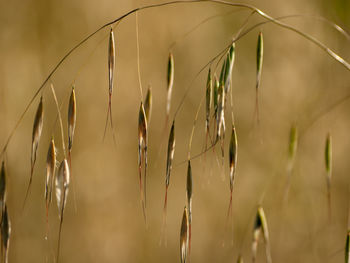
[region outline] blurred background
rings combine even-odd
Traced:
[[[249,10],[210,3],[170,5],[138,12],[141,80],[144,96],[150,84],[153,92],[153,109],[149,132],[149,164],[147,186],[147,207],[148,229],[143,220],[138,181],[137,154],[138,135],[137,131],[140,94],[138,81],[135,15],[130,15],[115,28],[116,54],[116,72],[113,99],[113,116],[117,144],[113,144],[111,130],[108,126],[106,139],[102,141],[108,102],[107,50],[109,27],[101,31],[69,57],[50,80],[55,87],[58,99],[62,106],[63,125],[66,132],[67,105],[72,83],[76,85],[77,107],[77,123],[72,154],[72,179],[62,233],[60,262],[180,262],[179,239],[183,208],[186,203],[186,163],[188,144],[196,112],[205,91],[207,68],[195,78],[200,69],[212,58],[225,48],[250,14]],[[350,72],[315,45],[295,33],[269,23],[258,27],[236,42],[236,58],[232,76],[233,108],[238,139],[238,160],[233,199],[233,227],[226,222],[229,194],[228,150],[231,122],[229,106],[226,113],[225,164],[221,164],[219,147],[192,161],[193,191],[192,262],[236,262],[238,255],[242,255],[246,263],[251,261],[252,232],[257,205],[261,203],[265,211],[270,234],[272,258],[273,262],[343,262],[345,242],[348,227],[350,128]],[[57,63],[72,47],[97,28],[134,8],[160,2],[156,1],[99,0],[91,1],[1,0],[0,5],[0,121],[0,142],[2,146],[35,92]],[[30,195],[23,212],[22,206],[30,174],[30,158],[32,125],[39,98],[35,100],[12,138],[5,156],[8,175],[8,208],[12,226],[9,262],[55,262],[59,221],[55,200],[51,207],[49,239],[45,240],[45,209],[44,192],[46,155],[51,135],[55,138],[58,149],[58,160],[62,161],[63,153],[56,109],[50,89],[48,84],[42,92],[44,99],[44,126]],[[350,2],[345,0],[328,1],[322,0],[301,1],[254,0],[244,2],[254,5],[273,17],[297,14],[325,17],[346,29],[350,28]],[[168,128],[164,138],[163,131],[165,118],[167,61],[170,48],[174,41],[175,76],[171,112],[172,119],[187,89],[191,87],[176,118],[176,149],[168,196],[167,245],[160,244],[165,184],[165,171]],[[319,39],[345,59],[350,60],[349,40],[328,24],[314,17],[294,17],[284,21]],[[260,94],[260,125],[255,122],[256,43],[259,30],[264,33],[264,58]],[[329,131],[333,139],[332,217],[328,220],[324,151],[326,136]],[[299,128],[299,140],[287,201],[283,202],[286,189],[289,131],[293,123]],[[205,142],[205,112],[202,106],[195,130],[191,154],[196,155],[203,150]],[[264,242],[259,242],[258,262],[265,262]],[[265,20],[255,14],[250,19],[247,28]],[[201,26],[185,34],[204,21]]]

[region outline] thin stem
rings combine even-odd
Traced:
[[[205,92],[204,95],[202,97],[196,113],[192,129],[190,137],[188,152],[188,160],[192,159],[191,158],[190,154],[191,152],[192,142],[195,129],[197,120],[198,120],[199,112],[203,103],[205,96]]]
[[[57,99],[54,87],[52,84],[50,85],[51,89],[55,102],[58,114],[58,116],[60,124],[61,136],[62,143],[62,147],[64,155],[65,159],[66,158],[65,141],[64,136],[63,125],[61,115],[60,108]]]
[[[138,21],[138,12],[135,12],[136,26],[136,37],[137,55],[137,61],[138,79],[140,91],[141,101],[143,100],[143,96],[141,80],[140,67],[140,56],[139,39]]]
[[[232,14],[236,12],[242,11],[244,9],[236,9],[238,10],[234,10],[228,11],[230,12],[216,14],[208,17],[203,20],[197,24],[184,34],[178,38],[174,41],[172,43],[169,47],[168,49],[171,50],[181,41],[197,29],[202,25],[207,22],[214,19]]]
[[[91,38],[103,29],[120,21],[132,14],[138,11],[166,6],[170,5],[194,3],[214,3],[228,6],[245,8],[254,11],[258,14],[263,18],[279,26],[294,32],[300,35],[304,38],[308,40],[316,45],[324,51],[330,56],[337,61],[343,65],[346,69],[350,70],[350,64],[345,60],[324,44],[317,39],[312,36],[301,31],[294,27],[279,21],[276,19],[268,15],[259,9],[251,5],[247,4],[239,3],[235,3],[219,0],[179,0],[175,1],[171,1],[163,3],[150,5],[145,6],[136,8],[109,22],[101,26],[96,30],[90,34],[68,51],[56,65],[51,71],[44,81],[39,87],[27,105],[24,111],[21,115],[14,128],[7,139],[5,144],[1,152],[0,157],[3,155],[7,148],[10,141],[19,125],[35,99],[47,83],[57,70],[70,55],[81,46]]]

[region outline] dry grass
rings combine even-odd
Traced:
[[[0,181],[2,262],[36,262],[45,256],[45,261],[76,262],[137,262],[215,262],[243,262],[243,258],[271,262],[325,261],[330,262],[344,260],[344,238],[348,230],[349,184],[346,171],[350,169],[346,157],[350,147],[347,138],[349,127],[347,102],[349,80],[349,33],[327,19],[297,15],[274,18],[254,6],[214,0],[208,1],[171,2],[133,9],[126,7],[110,13],[115,18],[84,38],[73,34],[74,38],[61,50],[63,55],[38,88],[22,95],[31,98],[29,103],[21,100],[17,89],[4,88],[6,100],[16,99],[15,107],[0,113],[4,118],[2,161]],[[69,186],[75,187],[79,198],[74,211],[68,198]],[[24,196],[30,198],[25,215],[21,217],[17,200]],[[31,83],[18,65],[18,75],[27,86],[38,86],[39,78]],[[55,180],[58,211],[49,209]],[[26,194],[20,185],[30,169],[30,179]],[[136,46],[133,28],[135,24],[125,19],[136,14]],[[232,234],[223,222],[232,214]],[[162,197],[165,171],[165,193],[162,225]],[[146,227],[137,205],[140,198]],[[349,261],[348,238],[345,249],[345,261]],[[56,90],[51,86],[53,96],[49,95],[48,83],[55,83]],[[228,184],[230,188],[229,211],[225,214],[227,208]],[[32,106],[40,96],[40,101],[35,113]],[[226,127],[232,127],[230,138],[226,138]],[[165,246],[158,246],[159,237],[166,240]],[[18,78],[12,77],[13,85],[20,87]],[[167,148],[164,141],[162,134],[169,134]],[[79,102],[79,116],[75,115],[77,98]],[[63,160],[56,174],[56,160]],[[24,165],[31,153],[30,168]],[[57,61],[57,53],[51,56],[49,61]],[[144,97],[142,88],[151,85]],[[106,123],[102,117],[107,103]],[[106,135],[110,123],[112,138]],[[264,242],[265,252],[260,248],[259,240]],[[321,175],[326,173],[327,189]],[[28,131],[32,125],[31,145]],[[74,173],[74,183],[70,184],[70,176]],[[69,118],[63,123],[61,113]],[[5,160],[9,171],[9,177],[5,171]],[[77,254],[78,243],[83,252]],[[176,125],[176,157],[175,152],[175,121]],[[43,42],[56,44],[57,40]],[[254,124],[256,114],[259,125]],[[65,230],[62,236],[63,217]],[[92,24],[102,24],[97,19]],[[328,132],[324,148],[324,136]],[[237,159],[237,143],[240,153]],[[280,242],[288,235],[288,241]],[[283,13],[279,10],[270,13]]]

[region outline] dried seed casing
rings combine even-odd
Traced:
[[[175,146],[175,121],[173,121],[170,132],[168,143],[167,157],[166,172],[166,187],[168,187],[169,186],[171,170],[172,170],[172,164],[174,156]]]
[[[113,90],[114,73],[115,67],[115,43],[113,30],[111,27],[109,38],[108,57],[108,67],[109,85],[109,93],[112,94]]]
[[[65,158],[61,163],[56,177],[55,183],[56,191],[56,195],[57,205],[59,210],[60,216],[62,216],[66,203],[68,194],[70,178],[70,174],[68,162]]]
[[[173,86],[174,80],[174,61],[173,54],[171,53],[169,53],[168,63],[167,72],[167,99],[166,112],[167,116],[169,116],[171,103],[171,99]]]
[[[328,132],[326,139],[325,150],[325,167],[329,178],[330,180],[332,169],[332,141],[331,136]]]
[[[345,251],[345,263],[350,263],[350,230],[348,230],[346,238]]]
[[[207,80],[206,91],[206,132],[209,132],[210,120],[210,114],[213,97],[213,88],[211,74],[211,69],[209,68]]]
[[[236,126],[232,125],[232,130],[230,142],[229,151],[229,157],[230,175],[230,187],[231,193],[233,190],[233,186],[235,173],[236,169],[237,161],[237,136],[236,132],[235,127]]]
[[[224,80],[225,92],[226,94],[230,91],[229,90],[231,83],[232,74],[235,57],[235,43],[233,43],[230,48],[227,55],[225,69],[225,75]]]
[[[6,177],[5,164],[3,160],[2,162],[0,176],[0,193],[1,211],[1,215],[0,219],[1,219],[4,211],[6,200]]]
[[[187,262],[188,246],[189,239],[188,230],[188,225],[189,225],[187,208],[185,207],[184,209],[181,226],[180,235],[180,255],[181,263],[185,263]]]
[[[262,70],[263,58],[263,36],[262,32],[259,32],[257,44],[257,78],[256,89],[258,89],[260,85],[261,74]]]
[[[289,160],[292,161],[294,160],[297,149],[298,143],[298,131],[296,126],[294,125],[293,124],[290,130],[289,140],[288,155]]]
[[[150,124],[151,115],[152,111],[152,90],[150,86],[149,86],[144,103],[144,109],[146,117],[147,123]]]
[[[73,85],[69,101],[68,112],[68,150],[71,151],[72,147],[74,134],[75,130],[76,122],[76,102],[75,89]]]
[[[33,126],[32,137],[32,146],[31,159],[31,163],[32,169],[33,169],[36,159],[36,155],[39,141],[41,136],[43,124],[43,113],[44,115],[43,106],[43,99],[41,96],[40,100],[36,113]]]
[[[217,129],[216,136],[216,140],[223,137],[225,132],[225,120],[224,116],[225,102],[225,97],[224,86],[222,85],[219,86],[218,95],[217,116],[216,117],[217,126],[216,129]]]
[[[46,162],[46,177],[45,190],[45,194],[46,206],[48,207],[51,200],[52,188],[54,179],[56,164],[56,153],[54,139],[52,138],[49,145]]]
[[[259,205],[257,212],[254,227],[253,234],[252,255],[252,262],[254,263],[256,259],[256,255],[259,237],[261,232],[262,232],[264,240],[266,253],[266,259],[268,263],[271,263],[271,259],[269,239],[269,235],[266,217],[263,208]]]
[[[11,232],[11,223],[8,214],[7,207],[5,204],[3,216],[1,223],[1,246],[2,250],[3,262],[6,263],[8,262],[8,255],[9,247]]]

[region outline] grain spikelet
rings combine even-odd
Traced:
[[[147,161],[147,123],[145,111],[142,101],[141,103],[139,112],[138,127],[138,156],[139,178],[140,190],[141,196],[141,200],[145,222],[146,222],[146,183]],[[142,177],[142,165],[144,162],[144,180]]]
[[[48,230],[48,220],[49,208],[52,198],[52,192],[54,179],[56,164],[56,153],[54,139],[52,138],[49,145],[46,162],[46,175],[45,190],[45,194],[46,214],[46,236],[47,238]]]
[[[332,168],[332,139],[330,134],[328,133],[326,138],[325,151],[325,167],[327,175],[327,179],[326,177],[327,183],[327,194],[328,204],[329,220],[331,217],[331,188]]]
[[[292,170],[294,165],[295,156],[297,151],[298,141],[298,130],[296,126],[294,125],[293,124],[290,130],[289,140],[288,153],[288,161],[287,172],[290,173],[291,173]]]
[[[345,250],[345,263],[350,263],[350,230],[348,230],[346,239]]]
[[[226,68],[227,59],[224,59],[223,64],[222,62],[221,72],[220,70],[219,84],[224,86],[225,84]]]
[[[191,248],[191,238],[192,220],[192,172],[191,163],[189,159],[188,164],[187,175],[186,194],[187,198],[188,214],[188,232],[189,238],[188,243],[188,250],[190,254]]]
[[[225,109],[225,96],[224,85],[220,85],[219,87],[218,94],[218,103],[217,107],[216,124],[216,138],[215,142],[218,142],[221,138],[221,147],[222,159],[222,163],[224,160],[224,149],[225,129],[225,115],[224,117]]]
[[[257,64],[256,83],[256,108],[255,112],[256,112],[257,121],[259,122],[259,112],[258,93],[259,89],[261,80],[262,69],[263,59],[263,35],[261,31],[258,36],[257,47]]]
[[[60,242],[63,220],[64,210],[66,205],[69,187],[70,177],[70,172],[68,163],[66,159],[64,159],[61,163],[57,174],[55,182],[56,192],[56,196],[57,204],[59,212],[60,223],[59,228],[58,242],[57,253],[57,258],[56,262],[58,263],[59,261]]]
[[[167,97],[166,112],[167,120],[168,120],[170,112],[171,102],[172,92],[173,88],[174,76],[174,61],[173,54],[171,53],[169,53],[168,63],[167,72]]]
[[[298,144],[298,132],[297,125],[293,124],[290,129],[289,138],[288,151],[287,170],[286,168],[287,174],[287,179],[285,191],[284,196],[284,202],[286,202],[288,198],[288,196],[290,184],[291,177],[294,166],[295,158],[297,150]]]
[[[150,86],[149,86],[144,103],[144,107],[146,118],[148,124],[149,126],[151,118],[152,110],[152,90]]]
[[[218,91],[218,98],[217,111],[217,115],[216,119],[217,125],[216,140],[224,136],[225,130],[225,120],[224,115],[225,99],[224,86],[222,85],[220,85]]]
[[[68,111],[68,145],[69,163],[70,161],[70,154],[72,149],[74,133],[75,132],[76,120],[76,102],[75,89],[73,85],[72,89],[69,102]]]
[[[166,228],[167,206],[167,201],[168,189],[170,181],[170,176],[172,168],[172,163],[174,158],[175,146],[175,121],[173,121],[170,132],[168,143],[167,157],[166,170],[166,176],[165,185],[166,185],[164,202],[163,213],[163,228],[162,232],[164,233],[164,232]]]
[[[243,260],[243,258],[240,254],[237,261],[237,263],[244,263]]]
[[[5,165],[4,160],[2,163],[0,175],[0,196],[1,210],[1,214],[0,218],[1,220],[4,212],[6,201],[6,176]]]
[[[114,132],[113,122],[112,117],[112,101],[113,85],[114,81],[115,61],[115,43],[113,29],[111,28],[109,37],[108,56],[108,70],[109,90],[109,97],[108,104],[107,117],[105,127],[104,135],[103,139],[105,136],[109,117],[110,121],[114,142],[115,141]]]
[[[30,178],[26,193],[25,198],[23,205],[23,209],[24,208],[30,189],[32,181],[33,174],[35,162],[36,162],[36,158],[37,150],[41,135],[42,131],[43,123],[43,117],[44,113],[43,108],[43,99],[41,96],[40,100],[36,113],[33,126],[32,137],[32,141],[31,162],[31,167]]]
[[[220,86],[219,82],[216,77],[217,76],[214,76],[214,80],[213,97],[214,113],[215,118],[216,118],[218,105],[218,100],[219,86]]]
[[[230,179],[230,198],[228,212],[228,216],[232,211],[232,201],[233,187],[236,169],[237,161],[237,136],[236,132],[235,127],[236,126],[232,125],[232,129],[230,142],[229,149],[229,161],[230,175],[229,173]]]
[[[188,225],[189,225],[187,208],[185,206],[184,210],[181,227],[180,234],[180,255],[181,263],[185,263],[187,262],[188,248],[189,237],[188,230]]]
[[[59,213],[61,213],[64,209],[66,204],[69,187],[70,177],[70,173],[68,163],[66,159],[65,159],[61,162],[55,181],[56,199]]]
[[[228,94],[232,79],[232,73],[235,57],[235,43],[233,43],[230,48],[227,55],[225,69],[225,79],[224,77],[225,93]]]
[[[7,263],[8,261],[8,257],[9,247],[11,232],[11,225],[10,220],[8,214],[7,207],[5,204],[4,209],[3,217],[1,223],[1,241],[2,255],[2,262]]]
[[[210,114],[213,97],[213,88],[211,74],[211,69],[209,68],[207,80],[206,91],[206,149],[207,147],[207,143],[209,134],[210,122]]]
[[[266,257],[267,263],[271,263],[272,262],[271,258],[270,249],[269,236],[266,217],[263,209],[260,205],[258,208],[253,233],[252,254],[252,262],[254,263],[256,260],[256,256],[258,243],[260,234],[262,233],[264,241],[266,253]]]
[[[56,151],[55,146],[54,139],[52,138],[49,145],[46,162],[46,177],[45,190],[45,194],[46,206],[48,207],[51,200],[52,192],[53,180],[55,172],[56,164]]]
[[[213,90],[213,108],[214,114],[213,112],[214,124],[214,136],[215,136],[217,123],[217,117],[218,107],[219,89],[220,85],[219,81],[216,76],[215,74],[214,76],[213,85],[214,83]],[[213,138],[216,139],[215,137]]]

